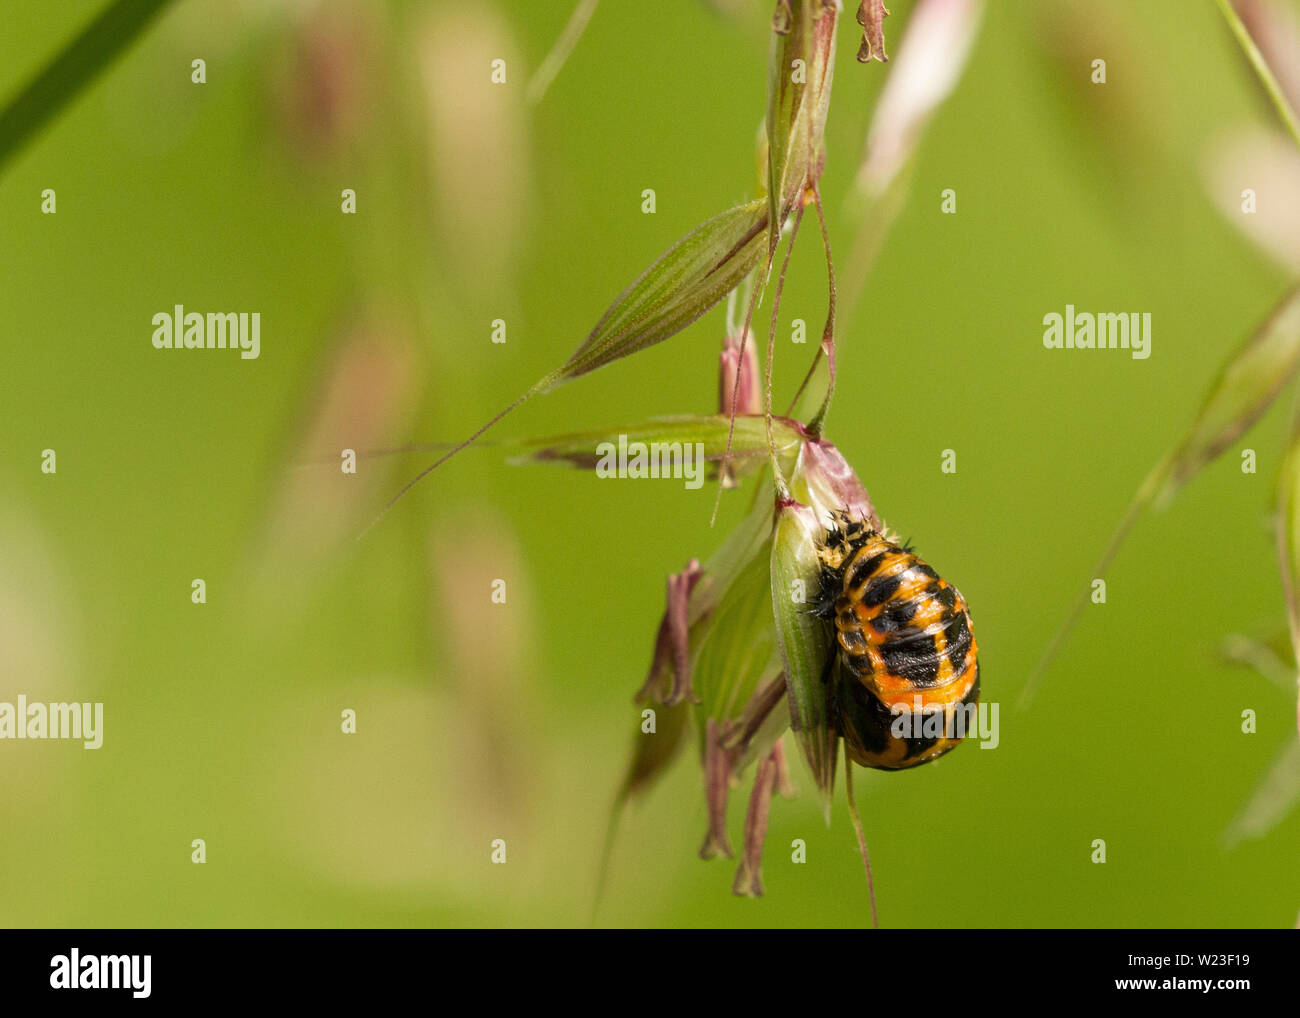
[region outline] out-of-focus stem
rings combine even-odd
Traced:
[[[578,43],[598,5],[599,0],[580,0],[559,38],[529,82],[526,91],[526,100],[529,105],[535,105],[540,101]]]
[[[828,316],[822,339],[810,365],[786,412],[786,416],[791,416],[812,380],[823,355],[827,352],[827,337],[830,336],[830,375],[828,391],[818,412],[807,426],[812,438],[819,438],[834,387],[834,357],[833,338],[837,299],[833,263],[830,252],[829,240],[819,193],[814,187],[813,192],[815,196],[827,260],[829,296],[828,301]]]
[[[833,277],[831,283],[836,318],[851,322],[856,309],[857,301],[865,287],[867,279],[895,217],[902,205],[902,198],[907,186],[895,183],[887,194],[871,204],[863,215],[862,223],[854,237],[846,271],[838,283]],[[825,350],[819,346],[807,373],[785,415],[791,417],[814,375]],[[828,273],[834,274],[834,267],[829,254],[829,241],[826,241],[828,265]],[[846,295],[846,304],[842,310],[838,305],[838,296],[841,292]],[[819,193],[817,197],[819,215],[824,218]],[[821,412],[823,417],[829,406],[829,397]]]
[[[172,0],[116,0],[101,11],[79,34],[68,42],[14,97],[0,113],[0,169],[49,123],[140,37]]]
[[[1079,592],[1069,616],[1054,636],[1026,683],[1018,704],[1021,710],[1028,706],[1044,673],[1077,623],[1088,603],[1092,580],[1103,576],[1118,552],[1124,541],[1167,477],[1173,456],[1164,459],[1150,472],[1130,503],[1088,581]]]
[[[754,284],[751,290],[738,353],[739,358],[743,361],[746,345],[748,341],[754,312],[760,301],[772,268],[776,252],[776,246],[770,246],[762,275]],[[734,438],[735,412],[739,391],[740,375],[738,371],[733,389],[727,444],[719,468],[719,476],[725,474],[730,460],[730,453]],[[710,522],[711,526],[715,523],[721,500],[723,486],[719,483]]]
[[[798,208],[782,265],[774,295],[765,368],[765,388],[764,409],[770,461],[773,470],[778,498],[788,494],[788,486],[781,470],[773,434],[772,419],[773,366],[776,330],[778,326],[779,310],[788,268],[804,212],[804,206],[801,202]]]
[[[1217,0],[1218,5],[1228,25],[1251,64],[1269,97],[1296,144],[1300,148],[1300,123],[1271,69],[1230,0]]]
[[[845,763],[845,781],[850,815],[859,846],[866,875],[868,886],[873,928],[879,929],[874,882],[863,826],[856,806],[852,782],[852,761],[849,754],[847,741],[844,745]]]
[[[845,320],[851,322],[858,302],[884,243],[910,189],[910,166],[899,174],[884,193],[873,198],[861,215],[861,224],[854,236],[847,265],[842,276],[842,289],[846,293]]]
[[[836,324],[837,294],[834,263],[831,251],[830,240],[819,190],[814,185],[813,196],[817,211],[826,258],[828,282],[828,314],[819,351],[827,356],[828,372],[827,389],[821,406],[807,426],[813,437],[820,437],[835,390],[836,374],[835,329]]]
[[[1296,444],[1300,441],[1300,394],[1296,395],[1292,412],[1291,445],[1285,466],[1281,473],[1275,513],[1276,521],[1276,545],[1287,610],[1288,623],[1295,660],[1300,664],[1300,606],[1297,601],[1294,549],[1292,545],[1293,516],[1295,512],[1296,486],[1299,477],[1294,461]],[[1297,685],[1297,729],[1300,733],[1300,670],[1295,677]]]

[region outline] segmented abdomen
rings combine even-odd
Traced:
[[[975,712],[980,690],[978,664],[976,664],[970,689],[959,702],[947,704],[918,714],[909,710],[896,714],[888,709],[862,683],[851,677],[837,686],[838,703],[841,731],[853,760],[862,766],[890,770],[906,769],[937,759],[959,744],[965,736],[976,731],[977,720]]]
[[[846,670],[878,697],[884,707],[912,707],[918,695],[923,706],[963,702],[975,684],[977,649],[966,604],[959,592],[914,554],[872,533],[852,553],[843,570],[843,589],[835,605],[836,636]]]

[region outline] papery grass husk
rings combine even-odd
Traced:
[[[693,573],[688,589],[670,581],[665,613],[660,623],[649,673],[637,696],[637,701],[665,703],[687,700],[699,702],[694,686],[693,676],[702,669],[710,698],[705,714],[723,700],[734,700],[725,685],[733,681],[728,659],[700,661],[702,648],[719,622],[719,615],[725,599],[738,580],[755,561],[765,561],[764,553],[770,535],[770,514],[765,506],[756,506],[728,537],[703,567],[688,565],[687,572]],[[684,617],[686,625],[684,633],[680,624],[669,620]],[[761,638],[761,633],[744,633],[746,639]],[[744,649],[744,639],[733,643]]]
[[[723,741],[725,747],[735,751],[736,772],[743,772],[753,760],[779,746],[783,735],[790,727],[788,710],[785,706],[786,682],[784,672],[779,672],[773,676],[764,678],[737,720],[730,725]],[[783,766],[783,790],[791,790],[788,772]]]
[[[693,660],[696,691],[700,698],[700,717],[717,719],[729,725],[742,717],[747,705],[763,684],[782,670],[772,617],[767,557],[761,550],[747,564],[708,619],[692,635],[691,656]]]
[[[601,446],[618,447],[621,442],[650,444],[700,446],[712,479],[717,478],[726,448],[731,418],[726,414],[710,415],[681,415],[658,417],[622,427],[611,427],[525,440],[512,444],[524,450],[510,461],[516,464],[555,462],[586,470],[596,469],[602,459]],[[736,427],[730,466],[733,477],[741,477],[769,464],[769,449],[764,417],[760,414],[735,416]],[[803,426],[791,418],[774,418],[773,431],[780,461],[788,466],[792,464],[805,435]]]
[[[746,814],[744,829],[744,851],[733,882],[733,894],[749,897],[760,897],[763,893],[761,862],[763,845],[765,840],[772,796],[776,788],[780,766],[779,759],[779,750],[775,748],[765,756],[756,773]]]
[[[857,55],[857,61],[864,63],[874,60],[881,62],[888,62],[884,33],[884,20],[891,12],[885,7],[884,0],[860,0],[856,21],[863,29],[861,42]]]
[[[829,825],[838,736],[829,701],[830,684],[826,681],[827,664],[831,660],[832,640],[829,625],[808,610],[817,589],[820,565],[816,550],[822,528],[814,511],[789,499],[778,505],[771,560],[771,601],[786,679],[787,701],[794,738],[811,771],[825,819]]]
[[[819,162],[833,81],[836,29],[841,8],[840,0],[797,0],[792,4],[779,5],[774,21],[768,68],[768,99],[766,123],[767,153],[768,253],[776,249],[782,224],[820,168]],[[803,74],[795,73],[794,67],[801,66]]]
[[[698,701],[692,690],[689,644],[689,604],[691,594],[701,575],[699,561],[693,558],[682,572],[670,575],[667,581],[666,610],[658,631],[650,672],[636,698],[638,702],[654,701],[667,706],[674,706],[686,700]]]
[[[709,818],[707,831],[699,852],[700,858],[706,860],[719,857],[730,858],[734,855],[727,832],[727,806],[732,774],[732,754],[721,745],[721,726],[715,718],[708,718],[706,722],[706,734],[704,744],[704,779],[706,802]]]
[[[768,224],[767,201],[758,198],[707,220],[664,253],[616,298],[581,345],[561,368],[539,381],[534,389],[541,393],[668,338],[688,326],[728,295],[761,260],[764,250],[763,236]]]
[[[809,504],[787,498],[772,506],[761,499],[705,567],[695,560],[669,580],[665,614],[660,623],[649,675],[637,697],[641,702],[688,706],[696,718],[710,823],[700,854],[707,858],[731,855],[725,820],[729,786],[757,760],[756,781],[768,781],[767,760],[772,759],[775,786],[785,795],[792,791],[781,748],[782,734],[791,730],[811,773],[828,824],[840,741],[826,669],[834,654],[830,625],[809,610],[818,594],[821,568],[817,548],[831,522],[846,515],[882,527],[864,487],[833,444],[823,439],[803,438],[793,462],[791,485]],[[736,881],[737,894],[761,894],[753,837],[766,826],[755,811],[769,807],[771,790],[756,789],[751,799],[746,855]],[[670,757],[637,751],[625,787],[644,788]]]

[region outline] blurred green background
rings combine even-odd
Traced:
[[[499,446],[469,450],[423,483],[360,543],[355,534],[430,454],[364,459],[355,478],[338,471],[338,451],[461,438],[569,355],[616,294],[677,237],[753,193],[755,130],[764,110],[769,3],[605,2],[542,102],[527,107],[523,89],[571,14],[569,3],[184,2],[179,3],[0,175],[0,699],[103,700],[105,746],[0,741],[0,923],[10,926],[574,926],[588,922],[604,825],[640,715],[630,700],[648,665],[667,574],[711,553],[747,504],[733,492],[710,530],[713,487],[688,492],[680,482],[606,483],[571,470],[509,466]],[[1065,3],[991,3],[964,77],[919,144],[907,198],[840,340],[840,384],[827,433],[855,466],[883,515],[967,595],[979,637],[985,698],[1001,703],[999,748],[969,746],[912,773],[857,772],[884,926],[1292,926],[1300,906],[1296,812],[1262,836],[1228,847],[1222,835],[1295,731],[1295,694],[1222,660],[1218,646],[1232,632],[1273,639],[1285,621],[1268,514],[1289,397],[1163,512],[1144,517],[1109,575],[1108,604],[1090,607],[1028,711],[1015,700],[1135,488],[1188,422],[1219,363],[1285,292],[1288,276],[1218,212],[1205,167],[1236,129],[1273,120],[1213,3],[1109,1],[1080,11]],[[799,761],[800,797],[773,802],[761,901],[732,898],[733,864],[697,860],[706,814],[693,750],[623,820],[598,923],[640,926],[851,926],[869,923],[863,877],[841,793],[828,831]],[[499,427],[502,440],[714,408],[721,309],[668,342],[532,401]],[[823,184],[833,246],[847,253],[858,224],[849,198],[876,96],[897,63],[858,65],[851,8],[843,18]],[[12,95],[103,3],[9,0],[0,19],[0,97]],[[261,311],[262,357],[153,350],[150,317],[178,302],[198,311]],[[1080,309],[1152,313],[1153,355],[1044,350],[1041,317],[1070,303]],[[813,226],[792,262],[783,313],[821,328],[826,280]],[[787,400],[812,353],[780,329],[777,397]],[[897,0],[885,30],[896,59],[915,4]],[[739,844],[747,784],[732,794],[732,835]],[[957,189],[958,215],[940,214],[941,189]],[[489,863],[492,839],[507,840],[508,865]],[[344,187],[357,190],[358,215],[339,213]],[[57,190],[58,214],[40,214],[42,189]],[[507,579],[508,604],[490,603],[492,579]],[[1243,447],[1258,450],[1258,474],[1241,473]],[[507,60],[507,85],[488,83],[495,58]],[[1094,58],[1107,60],[1107,85],[1089,82]],[[193,578],[207,581],[207,605],[190,603]],[[58,474],[40,473],[44,448],[57,450]],[[342,710],[357,711],[358,733],[340,734]],[[192,59],[207,60],[207,84],[190,82]],[[192,839],[206,839],[207,864],[190,862]],[[1258,734],[1240,732],[1245,708],[1258,712]],[[789,861],[794,838],[807,841],[807,864]],[[644,188],[656,189],[657,214],[641,214]],[[1106,839],[1108,862],[1089,862],[1095,838]],[[939,471],[946,448],[957,450],[958,473]]]

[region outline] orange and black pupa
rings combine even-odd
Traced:
[[[966,603],[960,592],[905,546],[900,546],[866,524],[840,512],[818,551],[822,567],[818,615],[833,621],[835,639],[827,666],[840,732],[855,763],[881,769],[903,769],[934,760],[960,743],[980,696],[977,648]]]

